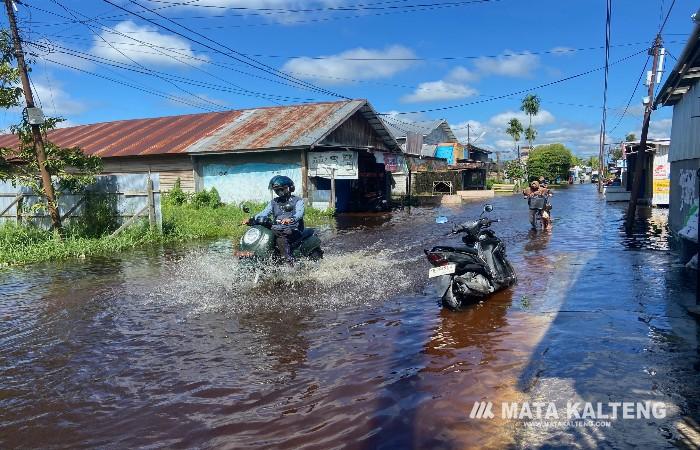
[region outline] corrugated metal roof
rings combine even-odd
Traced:
[[[78,146],[87,154],[103,157],[126,156],[158,154],[181,153],[202,138],[210,135],[240,115],[240,111],[222,112],[142,119],[127,120],[78,126],[53,130],[49,134],[49,139],[56,144],[65,147]],[[0,146],[13,147],[17,145],[17,137],[13,135],[0,136]]]
[[[329,134],[355,112],[360,111],[368,120],[390,149],[399,151],[398,145],[366,100],[344,101],[294,105],[144,119],[118,121],[79,126],[54,130],[49,133],[49,139],[58,145],[65,147],[79,146],[85,153],[102,157],[133,156],[165,154],[219,152],[274,149],[311,146]],[[0,136],[0,146],[13,147],[18,143],[15,135]]]
[[[234,151],[252,149],[269,149],[291,147],[311,146],[334,129],[348,117],[366,103],[363,99],[343,102],[321,103],[255,109],[242,111],[240,116],[210,138],[199,142],[191,147],[187,152]]]
[[[381,119],[392,134],[397,138],[403,138],[407,137],[407,133],[416,133],[425,136],[429,135],[438,128],[442,128],[445,134],[449,137],[451,141],[458,142],[451,128],[446,120],[442,119],[438,120],[415,122],[410,122],[396,119],[391,116],[382,116]]]

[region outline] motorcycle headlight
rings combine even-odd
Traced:
[[[256,228],[251,228],[243,235],[242,239],[242,243],[250,245],[258,241],[261,235],[262,234],[260,230]]]

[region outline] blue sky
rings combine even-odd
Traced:
[[[368,99],[378,112],[395,114],[389,121],[447,119],[466,142],[466,123],[483,146],[505,152],[513,146],[503,131],[506,121],[517,114],[522,94],[495,100],[491,97],[527,90],[542,99],[542,111],[535,121],[539,143],[562,141],[580,155],[596,154],[601,116],[603,70],[540,89],[531,88],[603,66],[604,58],[605,1],[501,0],[135,0],[177,23],[169,22],[128,0],[109,0],[191,38],[184,38],[100,0],[34,0],[18,6],[18,21],[28,50],[35,55],[31,77],[46,114],[65,116],[68,125],[126,119],[338,99],[331,94]],[[618,0],[613,2],[611,63],[627,57],[609,68],[608,129],[613,129],[627,103],[647,58],[646,52],[673,0]],[[663,34],[666,49],[675,57],[679,56],[694,24],[689,17],[700,5],[692,0],[676,0]],[[646,87],[641,84],[624,118],[607,139],[614,141],[641,129],[641,103]],[[671,108],[663,108],[654,113],[651,134],[658,137],[669,136]],[[17,121],[18,111],[0,113],[3,128]],[[316,87],[299,88],[300,81],[282,79],[279,70]],[[668,57],[666,72],[676,63]]]

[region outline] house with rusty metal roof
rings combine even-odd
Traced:
[[[159,173],[161,190],[169,190],[179,178],[183,190],[193,192],[216,187],[224,203],[268,199],[270,195],[267,189],[269,178],[278,174],[289,176],[297,186],[297,192],[318,206],[335,206],[338,211],[361,210],[370,198],[389,197],[390,176],[386,173],[384,156],[401,153],[399,145],[366,99],[316,103],[109,122],[58,129],[50,132],[49,139],[60,146],[81,148],[85,153],[100,156],[103,160],[105,173]],[[10,147],[17,144],[15,135],[0,136],[0,146]]]

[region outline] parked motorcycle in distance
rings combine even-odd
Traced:
[[[265,218],[258,220],[252,217],[248,222],[250,227],[240,239],[238,250],[234,254],[242,260],[250,261],[271,262],[279,261],[279,253],[276,248],[275,235],[271,229],[273,224],[271,218]],[[320,239],[316,234],[314,228],[305,228],[298,239],[291,243],[292,249],[292,255],[296,258],[307,258],[311,260],[320,260],[323,256]],[[243,212],[250,213],[249,207],[244,207]]]
[[[494,223],[499,222],[498,218],[493,220],[482,216],[493,210],[493,206],[487,203],[478,219],[454,226],[450,234],[462,234],[462,240],[465,246],[451,246],[441,245],[425,251],[426,257],[434,267],[429,270],[429,277],[434,279],[444,307],[459,309],[463,306],[480,301],[492,293],[514,285],[517,281],[515,270],[507,259],[505,245],[489,227]],[[436,223],[447,223],[447,218],[439,217]]]

